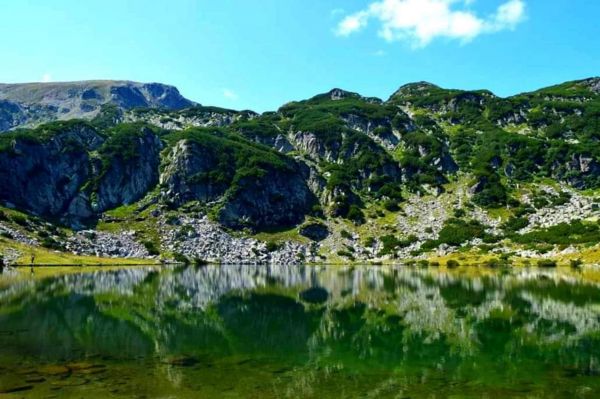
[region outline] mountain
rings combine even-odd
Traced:
[[[175,87],[157,83],[142,83],[123,81],[98,80],[94,81],[44,83],[0,84],[0,132],[23,126],[31,126],[55,120],[64,120],[76,118],[90,119],[97,115],[103,106],[109,104],[124,110],[141,107],[148,108],[157,108],[173,110],[185,108],[195,105],[192,101],[185,99]]]
[[[97,92],[96,109],[87,118],[56,121],[0,134],[0,230],[13,239],[73,252],[110,256],[118,246],[120,256],[134,253],[233,262],[375,261],[379,262],[467,253],[505,261],[513,255],[524,261],[532,257],[574,258],[600,243],[600,145],[600,78],[588,78],[502,99],[489,91],[446,89],[423,81],[402,86],[385,101],[336,88],[306,100],[289,102],[274,112],[258,113],[202,106],[186,101],[170,86],[115,82],[70,84],[73,95],[65,100],[60,89],[4,88],[3,95],[29,107],[46,106],[49,101],[80,102],[92,85]],[[127,92],[142,93],[133,99]]]

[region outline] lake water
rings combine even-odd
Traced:
[[[572,275],[532,268],[507,272],[478,268],[448,272],[434,268],[380,267],[207,266],[166,269],[147,267],[68,275],[40,280],[22,280],[0,287],[0,393],[0,397],[79,398],[496,398],[600,398],[600,287]]]

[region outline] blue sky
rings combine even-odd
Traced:
[[[568,80],[600,75],[600,0],[200,0],[142,1],[20,0],[2,2],[0,82],[59,81],[90,79],[125,79],[148,82],[153,81],[174,84],[187,97],[203,104],[262,111],[275,109],[287,101],[307,98],[338,86],[365,95],[386,98],[400,85],[414,81],[426,80],[445,87],[471,89],[488,88],[502,97]]]

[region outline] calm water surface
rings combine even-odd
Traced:
[[[16,282],[0,287],[0,397],[65,398],[489,398],[600,398],[600,286],[557,272],[533,269],[505,272],[487,270],[475,276],[473,270],[448,273],[440,270],[387,267],[208,266],[170,269],[138,268],[63,276],[44,280]]]

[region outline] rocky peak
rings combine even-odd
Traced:
[[[334,101],[339,100],[350,97],[356,97],[360,96],[358,94],[349,92],[338,88],[331,89],[328,93],[329,98]]]
[[[396,91],[392,95],[390,98],[410,96],[421,95],[432,89],[439,89],[440,87],[431,83],[424,81],[416,82],[406,84],[402,86]]]

